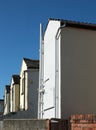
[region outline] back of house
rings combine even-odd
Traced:
[[[44,72],[43,83],[44,89],[42,99],[41,111],[41,115],[39,115],[39,117],[44,118],[69,118],[70,115],[77,114],[81,114],[96,113],[96,103],[95,105],[96,96],[95,91],[96,93],[96,79],[95,81],[96,73],[96,25],[87,23],[76,22],[72,21],[57,19],[49,19],[45,32],[44,37]]]

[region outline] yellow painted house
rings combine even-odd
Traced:
[[[19,91],[20,87],[20,76],[18,75],[12,75],[12,78],[10,90],[10,112],[17,112],[19,110],[20,96],[20,89]]]

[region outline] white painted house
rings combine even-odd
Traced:
[[[27,117],[36,118],[37,118],[38,110],[38,94],[39,78],[39,62],[38,60],[34,60],[25,58],[23,58],[21,69],[20,76],[20,110],[22,111],[26,111],[25,114],[27,114]]]
[[[41,118],[69,118],[70,115],[75,114],[83,114],[92,113],[96,114],[96,60],[96,25],[93,24],[83,23],[71,21],[56,19],[49,19],[44,35],[44,39],[43,42],[41,37],[41,52],[40,50],[41,65],[40,69],[42,69],[40,72],[40,76],[42,77],[39,86],[39,90],[38,117]],[[44,45],[43,50],[42,49],[42,45],[43,47]],[[44,66],[43,68],[41,67]]]
[[[10,89],[10,112],[17,112],[19,110],[20,106],[19,107],[20,103],[20,76],[18,75],[12,75],[12,77]]]
[[[6,85],[5,87],[4,98],[4,115],[6,115],[10,113],[10,85]]]

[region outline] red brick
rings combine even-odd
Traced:
[[[71,126],[71,130],[96,130],[96,115],[92,114],[87,114],[85,115],[82,114],[78,115],[72,115],[70,119]]]

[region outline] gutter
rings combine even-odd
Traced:
[[[61,26],[60,26],[57,31],[55,36],[55,40],[58,40],[60,34],[59,31],[66,27],[66,24],[65,24]],[[57,36],[58,36],[58,37],[57,38]]]

